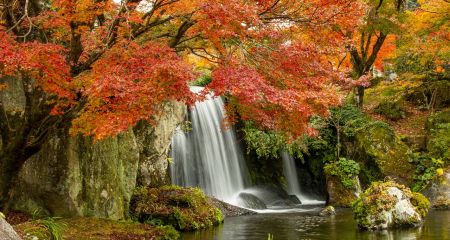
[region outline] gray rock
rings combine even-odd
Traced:
[[[443,170],[443,175],[439,176],[425,189],[423,193],[430,201],[433,208],[447,210],[445,209],[450,209],[450,168],[448,168]]]
[[[265,203],[263,201],[253,194],[244,192],[238,195],[238,199],[239,205],[243,206],[250,209],[258,209],[256,210],[266,209],[267,207]]]
[[[21,240],[20,236],[17,234],[10,224],[5,221],[1,216],[0,219],[0,239],[3,240]]]

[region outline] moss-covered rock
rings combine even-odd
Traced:
[[[39,150],[26,160],[19,173],[18,180],[12,192],[11,208],[31,214],[38,211],[43,215],[66,217],[83,216],[101,217],[115,220],[128,218],[128,205],[134,189],[137,185],[148,185],[157,186],[169,183],[167,156],[172,135],[177,125],[183,121],[186,111],[186,106],[181,103],[167,103],[166,108],[166,113],[158,119],[156,126],[141,122],[136,127],[118,135],[94,142],[92,138],[79,136],[70,136],[68,132],[69,126],[51,128],[47,137]],[[0,168],[0,180],[3,172]]]
[[[398,101],[384,100],[374,109],[374,113],[375,112],[395,121],[406,117],[406,111],[401,100]]]
[[[353,202],[357,199],[359,195],[359,191],[357,186],[359,185],[359,181],[357,177],[353,178],[355,182],[358,182],[358,184],[350,188],[344,186],[340,178],[336,176],[327,175],[327,181],[326,179],[328,195],[327,203],[339,207],[351,207]]]
[[[413,227],[421,225],[428,212],[429,200],[419,193],[413,193],[409,188],[391,181],[385,182],[374,182],[353,204],[352,208],[359,228],[372,230],[405,227]]]
[[[433,208],[440,209],[450,209],[450,166],[445,169],[441,169],[442,173],[437,176],[422,193],[430,199],[431,205]]]
[[[412,181],[412,172],[414,172],[414,167],[408,162],[408,154],[410,150],[407,145],[400,140],[395,134],[394,130],[386,124],[380,122],[372,124],[369,124],[366,128],[358,130],[350,141],[347,140],[347,154],[353,156],[356,161],[363,162],[372,162],[376,165],[376,169],[384,176],[389,176],[402,183],[409,185]],[[371,165],[365,163],[362,165]]]
[[[164,186],[159,188],[137,188],[131,200],[130,207],[131,215],[136,219],[141,222],[170,225],[174,226],[177,230],[187,231],[196,230],[213,226],[222,223],[224,219],[221,211],[212,204],[204,193],[199,188],[184,188],[176,186]]]

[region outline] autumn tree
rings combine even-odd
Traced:
[[[450,13],[450,2],[443,0],[437,0],[433,1],[418,1],[418,4],[406,11],[405,18],[406,31],[399,37],[397,47],[396,55],[393,62],[395,71],[403,78],[418,89],[420,102],[426,109],[433,109],[437,102],[443,102],[447,101],[450,88],[450,77],[449,73],[450,69]]]
[[[313,134],[307,123],[310,117],[317,114],[326,116],[328,107],[340,104],[336,83],[345,82],[344,74],[336,70],[328,59],[344,52],[347,38],[335,29],[353,29],[359,22],[365,3],[352,0],[305,0],[301,1],[279,0],[150,0],[51,0],[0,0],[0,71],[3,86],[19,81],[26,90],[26,106],[20,116],[9,113],[0,116],[0,124],[3,147],[0,154],[1,182],[0,202],[7,199],[8,189],[27,158],[36,153],[52,129],[69,128],[72,134],[81,134],[101,139],[121,132],[141,121],[154,122],[161,113],[166,102],[181,101],[189,104],[199,97],[191,94],[187,83],[197,76],[193,66],[186,58],[190,55],[210,62],[213,67],[213,82],[206,88],[218,95],[224,94],[230,97],[227,106],[227,122],[232,123],[239,119],[250,120],[262,128],[278,131],[292,139],[306,133]]]
[[[369,0],[367,3],[366,13],[364,19],[364,23],[355,31],[342,29],[342,34],[346,35],[353,39],[352,43],[347,46],[348,50],[348,54],[342,60],[349,59],[352,67],[352,78],[358,80],[363,76],[368,74],[376,62],[381,62],[385,54],[393,51],[392,46],[396,45],[393,38],[389,39],[389,35],[399,34],[401,27],[400,21],[402,12],[407,1],[401,0]],[[355,101],[358,107],[363,108],[364,90],[367,85],[364,81],[356,81],[354,89]]]

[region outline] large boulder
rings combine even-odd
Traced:
[[[3,240],[21,240],[20,236],[16,233],[12,226],[6,222],[6,220],[0,216],[0,239]]]
[[[353,209],[357,223],[359,228],[372,230],[394,228],[409,227],[413,227],[421,225],[428,212],[429,202],[422,194],[412,192],[409,188],[391,181],[385,182],[375,182],[353,203]]]
[[[158,186],[169,182],[167,154],[171,140],[171,136],[175,130],[177,125],[184,121],[186,110],[185,105],[180,103],[171,103],[166,106],[166,114],[160,118],[156,127],[142,121],[136,127],[116,136],[95,142],[91,138],[79,136],[70,136],[67,128],[56,128],[52,129],[47,139],[36,153],[26,160],[19,173],[17,184],[13,187],[11,206],[14,209],[29,213],[39,212],[39,214],[65,217],[78,216],[92,216],[113,219],[123,219],[128,217],[128,205],[134,189],[138,185],[151,185]]]
[[[413,165],[408,162],[408,153],[410,152],[410,148],[396,136],[394,130],[386,124],[379,122],[375,122],[366,127],[358,130],[350,139],[346,139],[345,143],[346,147],[347,155],[352,156],[354,159],[363,164],[363,167],[374,165],[376,170],[380,172],[382,176],[388,176],[403,184],[408,185],[412,182],[412,173],[415,170]]]

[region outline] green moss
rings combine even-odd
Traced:
[[[363,229],[367,229],[371,227],[370,217],[380,217],[380,219],[375,219],[375,221],[383,221],[381,212],[391,209],[396,205],[397,198],[388,194],[386,190],[392,187],[394,187],[402,191],[408,199],[410,199],[411,203],[422,218],[423,218],[427,215],[430,202],[422,194],[413,192],[405,186],[391,181],[387,181],[385,182],[375,182],[363,193],[360,196],[357,200],[353,202],[352,207],[355,219],[359,227]],[[396,223],[399,224],[404,224],[408,225],[411,223]]]
[[[411,172],[414,172],[414,167],[409,163],[408,154],[410,150],[407,145],[394,135],[395,133],[392,128],[385,124],[380,123],[368,125],[367,128],[358,130],[355,135],[354,140],[355,143],[353,149],[350,149],[350,153],[356,154],[367,161],[369,160],[374,162],[380,171],[384,176],[393,176],[399,178],[405,183],[411,183],[412,179]]]
[[[416,208],[417,211],[423,219],[428,214],[428,210],[430,206],[430,202],[425,196],[420,193],[414,192],[412,192],[410,196],[411,198],[410,200],[412,205]]]
[[[104,219],[81,217],[80,218],[62,219],[58,219],[56,223],[65,223],[66,226],[62,234],[62,239],[93,240],[116,239],[144,239],[167,240],[175,240],[180,238],[180,234],[171,226],[153,226],[149,224],[142,224],[130,221],[116,221]],[[24,236],[27,229],[38,227],[34,222],[27,222],[14,226],[20,235]],[[41,238],[44,239],[51,239],[49,238]]]
[[[196,230],[213,226],[223,222],[223,216],[220,210],[213,206],[199,188],[183,188],[176,186],[164,186],[159,188],[140,188],[136,190],[131,200],[130,207],[131,215],[138,221],[146,223],[171,225],[179,230],[187,231]]]
[[[390,99],[387,99],[378,104],[378,106],[373,111],[384,116],[392,120],[398,120],[406,117],[406,112],[404,107],[402,101],[394,101]]]

